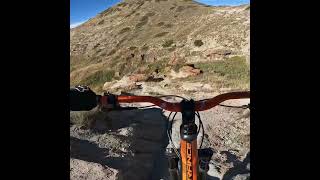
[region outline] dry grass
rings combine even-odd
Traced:
[[[106,113],[101,111],[97,108],[95,108],[89,111],[71,111],[70,114],[70,122],[73,124],[86,128],[90,128],[91,125],[97,120],[101,120],[106,119],[107,115]]]
[[[243,89],[247,89],[249,88],[250,80],[250,70],[248,65],[246,62],[245,57],[236,56],[222,61],[210,62],[196,63],[195,65],[196,67],[201,69],[206,77],[202,77],[202,81],[206,81],[208,82],[215,83],[224,87],[238,88]]]
[[[120,3],[116,6],[101,13],[76,31],[71,30],[72,35],[70,42],[71,55],[70,68],[71,73],[70,78],[71,84],[77,84],[81,82],[93,84],[97,88],[102,87],[104,79],[98,77],[105,72],[112,70],[119,73],[121,77],[135,72],[138,68],[145,67],[151,72],[157,68],[164,69],[168,60],[163,60],[171,56],[172,52],[177,52],[182,54],[181,58],[192,56],[200,56],[204,55],[202,51],[194,51],[197,45],[203,49],[210,48],[211,44],[206,42],[211,42],[210,37],[215,37],[218,46],[228,45],[230,48],[241,49],[240,44],[246,43],[247,25],[243,25],[247,18],[245,13],[233,15],[225,18],[223,14],[214,14],[215,8],[205,8],[204,6],[192,1],[187,2],[181,1],[171,1],[152,0],[149,2],[140,0],[128,3]],[[215,69],[216,72],[204,73],[208,78],[200,76],[204,80],[213,82],[217,79],[221,80],[222,84],[236,86],[237,81],[248,84],[245,76],[241,76],[241,73],[235,76],[226,64],[221,63],[214,68],[209,64],[199,64],[204,70]],[[152,60],[154,56],[157,62],[153,63],[141,61],[140,54],[145,54],[145,60]],[[126,60],[130,52],[135,54],[134,58]],[[188,38],[192,39],[191,44],[185,43]],[[133,14],[126,19],[127,14]],[[236,17],[240,21],[233,21]],[[201,35],[202,41],[197,35]],[[113,77],[110,74],[105,77]],[[178,18],[173,17],[178,14]]]

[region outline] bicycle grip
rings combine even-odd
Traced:
[[[70,102],[70,111],[88,111],[92,109],[98,105],[98,97],[91,89],[87,88],[81,88],[77,87],[75,88],[70,88],[70,94],[69,92]]]

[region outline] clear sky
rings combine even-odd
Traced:
[[[121,1],[122,0],[70,0],[70,28],[75,27],[81,24],[91,18],[95,16],[99,13],[105,10],[109,7],[112,6]],[[238,5],[243,4],[250,3],[250,0],[194,0],[201,3],[211,5]]]

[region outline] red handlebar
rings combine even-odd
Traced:
[[[148,96],[116,96],[116,99],[118,103],[127,103],[144,102],[148,102],[160,107],[160,108],[173,112],[181,112],[181,108],[180,103],[172,103],[168,102],[156,97]],[[214,107],[220,103],[227,100],[234,99],[239,99],[250,98],[250,91],[246,91],[244,92],[233,92],[222,94],[219,95],[210,99],[203,100],[197,101],[195,103],[195,111],[204,111]],[[107,101],[107,96],[102,96],[100,100],[102,105],[104,105],[108,104]]]

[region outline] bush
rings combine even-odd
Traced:
[[[128,48],[131,50],[134,50],[138,47],[132,46]]]
[[[201,55],[201,52],[199,51],[192,51],[190,54],[190,56],[197,56]]]
[[[140,28],[146,24],[148,23],[148,18],[146,18],[146,20],[139,22],[141,23],[136,24],[136,28]]]
[[[141,48],[143,51],[147,51],[149,48],[149,47],[145,45]]]
[[[116,49],[112,49],[108,54],[108,56],[110,56],[114,54],[115,52],[116,54]]]
[[[173,67],[173,69],[177,74],[179,72],[180,68],[181,68],[185,65],[181,63],[177,63],[179,64],[175,64]]]
[[[159,38],[157,37],[162,37],[169,33],[170,32],[162,32],[157,34],[153,37]]]
[[[126,27],[126,28],[121,29],[119,33],[119,35],[124,33],[130,31],[130,27]]]
[[[145,16],[150,17],[154,16],[156,13],[152,12],[148,12]]]
[[[135,27],[137,28],[140,28],[146,24],[148,23],[146,22],[141,22],[137,24],[136,25]]]
[[[178,12],[182,12],[185,8],[184,6],[177,6],[179,7],[175,10]]]
[[[170,28],[174,26],[171,24],[167,24],[166,23],[165,28]]]
[[[161,45],[164,47],[165,49],[165,47],[169,47],[175,42],[172,40],[168,40],[164,42],[165,43]]]
[[[119,4],[118,5],[118,6],[123,7],[124,7],[129,3],[123,2]]]
[[[150,18],[146,15],[144,15],[140,20],[141,22],[148,21],[148,18]]]
[[[163,26],[165,23],[164,22],[160,22],[156,25],[159,26]]]
[[[196,40],[195,42],[194,40],[194,45],[198,47],[202,46],[204,43],[203,44],[202,40]]]
[[[156,70],[160,71],[158,72],[163,72],[167,63],[167,61],[165,60],[160,60],[153,63],[149,64],[148,65],[148,72],[151,73],[155,71]]]
[[[100,25],[104,24],[104,20],[102,20],[98,22],[98,25]]]
[[[176,46],[174,46],[170,48],[167,50],[170,52],[172,52],[176,50]]]

